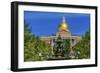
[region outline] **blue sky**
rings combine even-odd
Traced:
[[[32,33],[36,35],[37,36],[48,36],[54,34],[58,31],[58,27],[62,21],[62,17],[65,16],[66,22],[68,24],[70,32],[73,34],[71,35],[80,35],[80,36],[84,35],[85,32],[89,31],[90,25],[90,14],[76,13],[66,13],[52,12],[42,12],[28,11],[24,11],[24,18],[26,22],[29,26],[31,29]]]

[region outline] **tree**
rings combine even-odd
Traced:
[[[84,59],[82,58],[87,58],[85,59],[90,58],[90,32],[86,32],[84,36],[83,35],[82,40],[73,47],[75,52],[77,53],[77,58]]]
[[[32,35],[31,31],[28,25],[28,24],[26,24],[26,22],[24,22],[25,24],[24,24],[24,61],[30,61],[31,60],[31,61],[34,60],[35,55],[34,54],[35,54],[34,44],[35,45],[35,36],[34,35]],[[34,55],[34,56],[33,55]]]
[[[67,59],[70,51],[70,40],[68,39],[65,40],[63,40],[63,44],[64,52],[65,57],[67,57]]]
[[[24,61],[33,61],[46,60],[48,59],[48,56],[51,51],[50,52],[51,46],[40,40],[40,38],[34,35],[31,31],[30,26],[29,28],[28,23],[27,25],[25,21],[24,28]]]

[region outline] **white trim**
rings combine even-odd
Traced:
[[[18,30],[19,35],[18,33],[19,36],[17,37],[19,38],[18,41],[19,39],[18,46],[19,44],[18,49],[18,68],[28,68],[43,67],[58,66],[63,66],[67,65],[65,66],[78,65],[91,64],[95,64],[95,38],[94,34],[95,36],[95,30],[94,32],[95,28],[95,11],[91,9],[83,9],[71,8],[67,8],[53,7],[48,7],[44,6],[46,7],[40,6],[31,6],[19,5],[18,10],[18,12],[19,10],[18,15],[19,13],[18,18],[19,16],[18,21],[19,21],[18,24],[19,28],[18,26],[19,29]],[[24,14],[24,10],[31,11],[43,11],[48,12],[46,11],[51,12],[61,12],[65,13],[67,12],[71,13],[69,12],[78,13],[88,13],[91,15],[90,19],[91,25],[90,30],[91,28],[91,48],[92,46],[91,51],[91,58],[89,59],[75,60],[67,60],[53,61],[43,61],[29,62],[24,62],[24,37],[23,39],[24,35],[24,18],[23,20]]]

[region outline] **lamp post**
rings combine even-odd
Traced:
[[[42,60],[42,55],[40,51],[39,54],[39,59]]]

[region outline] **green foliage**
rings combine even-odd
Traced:
[[[51,46],[50,46],[39,39],[39,37],[37,37],[31,33],[30,27],[25,23],[24,26],[24,61],[34,61],[47,60],[48,58],[48,56],[50,52],[49,50],[51,49]]]
[[[68,55],[70,51],[70,40],[68,39],[64,40],[63,41],[63,46],[64,50],[64,54],[68,59]]]
[[[26,23],[25,21],[24,26],[24,61],[37,61],[44,60],[48,60],[49,56],[53,55],[52,54],[51,52],[53,52],[51,50],[51,46],[40,40],[40,38],[36,36],[32,33],[30,28]],[[86,32],[85,34],[79,42],[72,48],[75,53],[75,58],[81,59],[90,58],[90,32]],[[71,50],[69,49],[71,49],[70,46],[70,39],[65,39],[67,40],[63,40],[63,43],[62,41],[61,46],[63,46],[64,53],[64,57],[68,57],[66,58],[70,59],[69,56],[69,54]],[[55,53],[56,49],[55,48],[57,48],[57,43],[54,44],[54,50],[53,50]]]
[[[77,58],[81,59],[85,58],[87,58],[85,59],[90,58],[90,32],[86,32],[84,36],[83,36],[81,41],[75,45],[73,49],[74,49],[74,50],[77,54]]]

